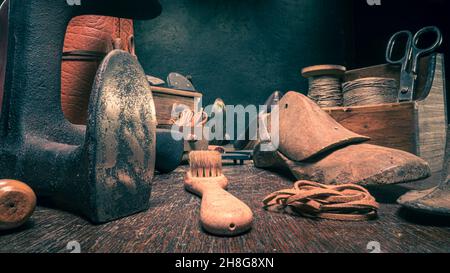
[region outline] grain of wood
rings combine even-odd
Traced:
[[[169,125],[173,124],[171,115],[173,106],[175,103],[179,104],[183,104],[189,107],[194,110],[198,101],[202,97],[201,93],[191,92],[184,91],[171,89],[158,87],[151,87],[152,89],[156,112],[157,120],[159,126]]]
[[[414,140],[415,130],[415,109],[413,103],[395,103],[393,104],[387,104],[376,106],[366,106],[343,108],[329,108],[323,109],[328,113],[337,121],[346,128],[358,134],[368,136],[372,139],[368,143],[392,148],[414,153],[416,152],[415,139]]]
[[[444,159],[445,142],[447,131],[447,117],[446,100],[445,95],[446,93],[443,55],[440,54],[436,56],[436,66],[434,78],[429,95],[423,100],[415,102],[416,104],[418,131],[416,143],[417,154],[428,161],[432,170],[438,172],[442,170]]]
[[[254,212],[255,220],[253,229],[243,236],[232,238],[219,238],[203,232],[198,222],[200,199],[186,192],[183,188],[183,180],[186,167],[181,167],[171,174],[159,175],[155,178],[151,200],[151,207],[148,211],[103,225],[95,226],[81,218],[68,213],[40,207],[33,216],[31,222],[21,229],[13,232],[0,233],[0,252],[29,252],[50,253],[54,252],[67,253],[67,242],[75,240],[80,243],[82,252],[105,253],[115,253],[119,252],[134,253],[184,252],[203,253],[217,252],[222,253],[234,252],[239,253],[286,253],[299,252],[303,253],[318,252],[368,252],[367,244],[372,241],[380,242],[382,252],[450,252],[450,231],[448,219],[432,219],[414,215],[410,216],[402,211],[399,206],[384,200],[394,200],[409,189],[402,187],[377,188],[382,192],[374,192],[375,197],[383,202],[379,211],[379,219],[370,222],[352,223],[324,220],[320,221],[263,211],[261,202],[266,195],[278,190],[292,186],[292,182],[285,178],[270,172],[257,169],[250,165],[242,166],[224,166],[224,172],[230,180],[229,191],[238,198],[245,201]],[[420,183],[426,189],[436,181],[431,179]]]

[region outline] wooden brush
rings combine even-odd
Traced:
[[[185,188],[189,191],[201,197],[202,197],[200,216],[200,220],[202,225],[205,230],[213,234],[223,236],[232,236],[240,234],[247,231],[251,228],[253,219],[253,214],[250,208],[244,203],[226,191],[228,180],[222,173],[222,164],[220,152],[212,151],[192,151],[189,155],[190,169],[187,173],[185,179]]]

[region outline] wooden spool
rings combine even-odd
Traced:
[[[30,218],[36,206],[36,195],[30,187],[20,181],[12,180],[0,180],[0,230],[10,230],[21,226]]]
[[[316,66],[307,67],[302,70],[302,76],[309,79],[309,90],[308,97],[317,103],[321,107],[335,107],[342,106],[342,78],[347,70],[344,66],[336,65],[318,65]]]

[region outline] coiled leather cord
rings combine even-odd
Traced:
[[[377,212],[379,205],[371,194],[363,187],[353,184],[348,184],[335,186],[331,185],[324,185],[319,183],[308,181],[297,181],[292,189],[283,190],[273,193],[265,198],[263,202],[266,210],[278,212],[285,212],[291,214],[314,218],[318,218],[345,221],[363,221],[372,219],[377,217]]]

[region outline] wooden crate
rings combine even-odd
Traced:
[[[196,106],[201,106],[202,93],[196,92],[185,91],[153,86],[151,88],[153,95],[156,111],[156,115],[159,127],[167,127],[172,125],[171,118],[171,113],[174,102],[175,103],[188,105],[193,111]]]
[[[168,88],[151,86],[156,110],[156,115],[158,124],[158,128],[169,129],[171,128],[173,124],[171,121],[171,113],[174,103],[183,104],[189,106],[193,110],[198,109],[198,110],[202,107],[201,102],[202,97],[202,93],[196,92],[177,90]],[[193,150],[207,150],[208,146],[208,141],[205,139],[197,141],[185,141],[184,147],[185,153]]]
[[[442,170],[443,164],[447,126],[446,92],[444,68],[444,54],[435,54],[420,60],[418,84],[415,102],[398,103],[369,106],[327,108],[323,109],[345,127],[357,133],[371,137],[371,143],[411,152],[425,159],[430,165],[433,172],[438,172]],[[399,68],[389,65],[381,65],[346,72],[345,81],[350,81],[366,77],[391,77],[399,80]]]

